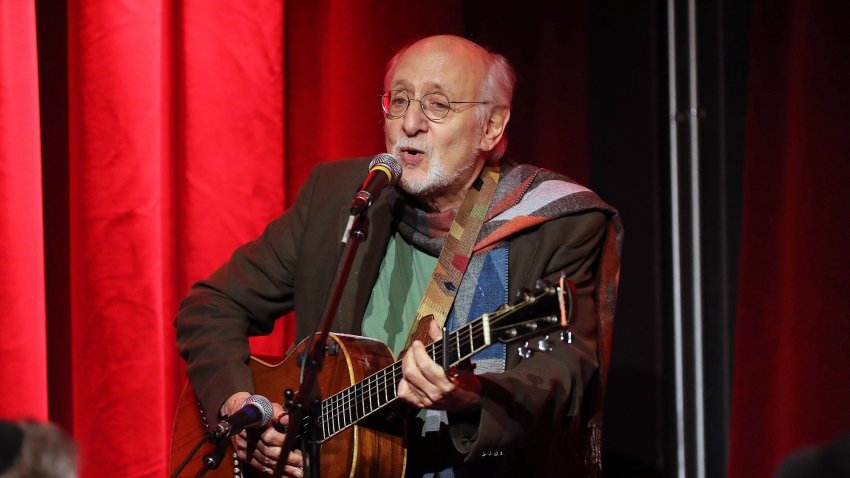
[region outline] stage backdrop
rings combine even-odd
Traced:
[[[316,162],[384,151],[379,96],[386,61],[397,48],[425,34],[485,32],[497,48],[511,44],[515,63],[532,47],[552,62],[524,70],[519,93],[546,103],[556,90],[566,111],[551,107],[540,119],[552,120],[550,137],[569,143],[563,150],[541,149],[533,159],[587,181],[587,75],[584,1],[569,12],[559,6],[560,21],[545,11],[528,11],[524,18],[543,25],[533,34],[514,32],[514,41],[480,25],[505,14],[454,1],[354,2],[257,0],[150,0],[42,2],[0,1],[0,270],[0,326],[4,332],[0,384],[4,396],[0,417],[51,419],[72,433],[81,448],[82,476],[165,477],[173,411],[186,378],[174,345],[173,317],[178,302],[193,282],[207,275],[239,245],[258,235],[266,223],[282,212]],[[272,335],[251,341],[255,353],[281,355],[292,340],[284,320]],[[541,133],[531,122],[522,145]]]
[[[381,116],[377,101],[384,65],[392,51],[414,38],[431,33],[465,33],[503,52],[521,68],[510,150],[528,153],[517,159],[548,165],[588,183],[587,1],[547,2],[546,8],[525,8],[517,2],[411,1],[407,2],[306,0],[150,0],[42,2],[0,0],[0,293],[3,361],[0,367],[1,417],[52,419],[74,434],[82,452],[83,476],[164,476],[173,409],[185,379],[174,346],[172,316],[191,283],[209,273],[238,245],[258,235],[265,223],[282,212],[315,162],[382,151]],[[828,439],[850,427],[847,317],[848,219],[842,208],[850,202],[848,148],[848,36],[842,22],[848,10],[826,0],[755,0],[747,154],[731,469],[733,476],[768,476],[779,459],[798,446]],[[253,341],[256,353],[281,354],[290,340],[282,327],[271,336]]]

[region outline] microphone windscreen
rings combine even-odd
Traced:
[[[243,407],[250,405],[252,405],[259,409],[261,414],[259,426],[265,426],[271,421],[273,414],[273,407],[270,401],[265,397],[261,395],[252,395],[247,398],[243,404]]]
[[[402,173],[402,168],[399,162],[392,154],[386,153],[382,153],[375,156],[369,164],[369,169],[371,170],[376,166],[384,166],[390,173],[390,178],[389,185],[395,185],[401,177]]]

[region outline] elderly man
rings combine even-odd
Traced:
[[[503,159],[515,75],[506,60],[463,38],[437,35],[417,41],[397,54],[389,63],[382,100],[387,150],[399,160],[403,171],[400,183],[378,198],[368,211],[369,233],[354,260],[349,282],[343,293],[333,331],[377,338],[403,357],[396,397],[415,411],[408,416],[406,472],[407,476],[517,476],[561,476],[569,465],[582,472],[599,470],[599,411],[618,272],[621,229],[615,211],[587,189],[551,172]],[[231,259],[207,279],[195,285],[177,315],[178,344],[192,382],[209,417],[236,412],[254,389],[248,358],[248,335],[269,333],[276,319],[294,308],[298,339],[312,332],[321,315],[324,297],[337,268],[334,259],[350,202],[367,170],[368,159],[327,162],[316,167],[292,208],[270,224],[261,237],[237,250]],[[532,285],[536,279],[560,274],[575,282],[574,311],[569,330],[521,343],[489,346],[474,357],[475,373],[449,374],[409,332],[424,315],[436,317],[426,327],[431,340],[440,338],[442,320],[450,331],[498,308],[520,288]],[[264,430],[250,443],[245,431],[232,441],[240,459],[269,473],[278,465],[285,428],[277,425]],[[286,475],[302,476],[301,452],[292,452],[281,467]],[[274,403],[274,416],[284,425],[288,420],[279,403]]]

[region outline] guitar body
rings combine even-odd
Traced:
[[[320,458],[320,474],[323,478],[352,477],[400,477],[404,475],[406,455],[401,434],[382,431],[355,424],[333,436],[321,445]],[[330,334],[323,367],[318,379],[322,397],[327,397],[360,381],[365,377],[393,363],[392,352],[381,342],[363,337],[337,334]],[[172,474],[208,429],[192,386],[187,385],[179,402],[173,430],[169,469]],[[301,342],[283,362],[273,365],[252,357],[249,364],[254,376],[255,392],[279,403],[284,402],[283,391],[288,388],[295,390],[298,386],[300,371],[298,360],[306,351],[307,340]],[[253,477],[268,476],[249,466],[245,466],[235,459],[234,451],[229,444],[218,469],[205,471],[200,457],[213,452],[213,444],[207,442],[179,475],[187,477],[203,476],[216,478]]]

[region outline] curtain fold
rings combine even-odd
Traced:
[[[846,241],[850,236],[850,221],[845,210],[850,201],[850,155],[850,98],[846,92],[850,79],[850,37],[845,26],[850,10],[845,3],[801,0],[754,1],[747,120],[743,205],[729,475],[733,477],[771,476],[784,458],[800,447],[820,444],[850,430],[850,369],[847,365],[850,342],[850,321],[846,320],[850,302],[846,289],[850,257]]]
[[[180,1],[177,27],[180,31],[174,75],[178,80],[174,96],[175,149],[173,159],[177,177],[176,188],[177,260],[180,265],[176,300],[184,296],[192,283],[205,277],[228,258],[236,247],[258,236],[266,224],[283,212],[285,191],[298,186],[291,183],[284,170],[283,83],[283,4],[277,0],[228,0],[211,5],[205,0]],[[282,356],[288,342],[280,322],[272,335],[252,339],[253,351],[258,354]]]
[[[0,330],[4,331],[0,346],[0,353],[5,365],[0,367],[0,393],[4,398],[4,405],[0,410],[0,418],[29,417],[45,421],[48,414],[45,292],[43,239],[41,161],[36,33],[35,1],[23,0],[12,2],[0,2],[0,304],[4,305],[0,318]]]
[[[162,457],[166,455],[168,441],[161,431],[168,421],[165,349],[170,347],[162,333],[165,308],[163,280],[174,272],[165,268],[163,236],[167,230],[167,189],[161,180],[168,165],[162,158],[168,136],[162,122],[168,83],[161,71],[169,32],[164,22],[164,5],[158,0],[127,2],[68,2],[69,131],[71,344],[74,437],[79,442],[84,476],[149,476],[163,470]]]
[[[177,393],[185,380],[174,346],[172,320],[177,302],[193,282],[209,274],[234,248],[259,234],[263,225],[283,210],[284,181],[282,163],[282,5],[276,1],[230,2],[170,2],[151,0],[98,5],[82,2],[69,4],[70,196],[71,303],[74,416],[73,431],[81,446],[84,476],[154,476],[164,474]],[[270,337],[278,354],[283,354],[284,337]],[[105,427],[103,417],[112,417]]]

